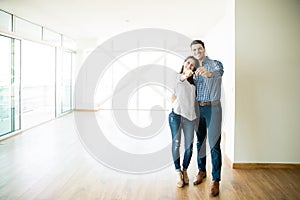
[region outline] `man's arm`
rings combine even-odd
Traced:
[[[211,77],[213,78],[217,78],[222,77],[223,73],[224,73],[223,66],[223,65],[220,61],[214,60],[214,63],[215,67],[214,71],[211,72]]]
[[[203,67],[199,67],[196,71],[195,74],[198,75],[209,78],[217,78],[222,76],[224,72],[222,63],[218,61],[214,60],[213,62],[214,68],[215,69],[211,72],[207,70],[207,69]]]

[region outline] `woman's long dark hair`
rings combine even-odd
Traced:
[[[185,62],[189,59],[193,59],[195,61],[195,65],[196,65],[194,69],[191,71],[195,72],[196,71],[196,67],[200,66],[199,65],[199,63],[197,59],[196,60],[193,56],[189,56],[183,61]],[[192,76],[188,78],[187,79],[187,80],[190,84],[195,85],[193,78],[193,76]],[[182,67],[180,71],[180,74],[182,74],[184,69],[184,65],[182,65]]]

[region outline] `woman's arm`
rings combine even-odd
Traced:
[[[176,99],[177,98],[175,94],[172,94],[171,98],[172,104]]]

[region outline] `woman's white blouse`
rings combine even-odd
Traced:
[[[191,84],[186,80],[182,81],[180,80],[181,74],[179,74],[176,78],[174,88],[174,94],[176,97],[175,101],[174,101],[172,106],[175,113],[184,117],[191,121],[196,119],[197,118],[197,114],[195,109],[196,99],[195,90],[195,86]]]

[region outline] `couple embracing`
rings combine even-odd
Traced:
[[[169,121],[172,137],[172,155],[177,175],[177,187],[182,187],[190,182],[189,181],[187,170],[192,156],[193,149],[194,131],[196,132],[197,140],[197,157],[198,171],[193,182],[194,185],[199,185],[206,176],[206,139],[208,139],[211,157],[212,167],[212,182],[210,188],[210,194],[216,197],[219,193],[219,183],[221,179],[221,170],[222,160],[220,144],[221,138],[221,130],[222,110],[220,101],[221,93],[221,85],[223,72],[223,66],[221,62],[211,59],[206,56],[206,51],[204,43],[200,40],[194,40],[190,45],[193,56],[190,56],[185,59],[180,72],[177,77],[172,97],[173,106],[172,111],[169,115]],[[184,137],[184,145],[185,149],[182,168],[180,162],[180,154],[179,150],[181,141],[181,129]]]

